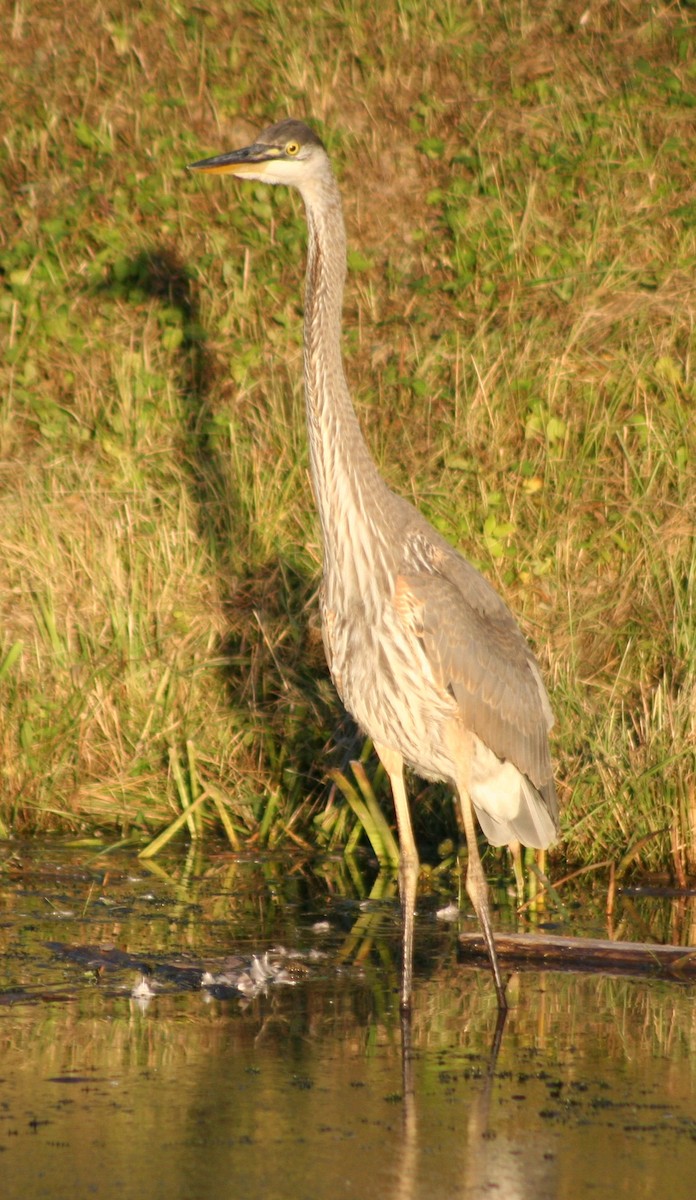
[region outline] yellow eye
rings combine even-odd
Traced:
[[[289,156],[295,156],[298,154],[300,147],[299,143],[296,141],[291,141],[286,144],[285,149],[285,153]]]

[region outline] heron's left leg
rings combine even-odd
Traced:
[[[399,886],[403,916],[403,939],[401,1005],[402,1009],[410,1008],[412,988],[413,963],[414,922],[419,862],[411,820],[403,773],[403,758],[399,752],[374,742],[375,749],[390,779],[397,821],[400,847],[399,872]]]
[[[488,887],[479,854],[472,803],[467,789],[458,783],[457,788],[467,844],[468,858],[466,888],[481,925],[493,972],[499,1010],[507,1010],[506,994],[496,951],[490,915]]]
[[[520,842],[516,840],[509,843],[508,846],[513,862],[513,867],[515,879],[518,906],[523,904],[525,897],[524,868],[522,858],[522,848]]]

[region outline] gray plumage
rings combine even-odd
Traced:
[[[346,263],[346,240],[339,190],[321,140],[305,124],[291,119],[266,129],[250,147],[193,164],[199,170],[221,172],[297,187],[304,199],[309,233],[305,299],[304,371],[311,474],[322,531],[324,558],[322,625],[329,670],[345,706],[374,743],[392,781],[402,852],[400,880],[405,922],[402,1003],[410,1000],[414,902],[418,864],[403,781],[403,763],[427,778],[448,780],[458,792],[469,849],[467,888],[483,926],[501,1007],[506,1001],[490,924],[487,891],[476,844],[471,802],[487,839],[494,845],[518,842],[537,847],[548,846],[558,834],[558,812],[548,741],[553,716],[534,656],[508,608],[487,581],[432,528],[412,505],[392,492],[380,477],[361,432],[346,383],[340,347],[341,315]]]

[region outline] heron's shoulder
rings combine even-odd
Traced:
[[[478,611],[505,624],[517,625],[507,606],[496,590],[474,566],[424,519],[414,509],[414,519],[408,522],[404,531],[403,550],[403,568],[406,573],[431,575],[445,579],[459,595],[463,601]]]
[[[413,611],[418,613],[419,626],[424,634],[433,638],[452,665],[461,664],[462,648],[468,647],[467,654],[475,652],[487,670],[497,670],[493,663],[520,675],[540,700],[548,728],[553,719],[543,683],[533,653],[517,621],[501,596],[479,571],[424,521],[425,528],[415,526],[405,535],[402,571],[397,578],[396,596],[403,608],[407,599]]]

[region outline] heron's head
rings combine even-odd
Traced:
[[[301,191],[317,182],[330,171],[328,158],[320,138],[304,123],[294,119],[288,119],[264,129],[252,145],[190,164],[189,169],[210,173],[230,173],[241,178],[296,187]]]

